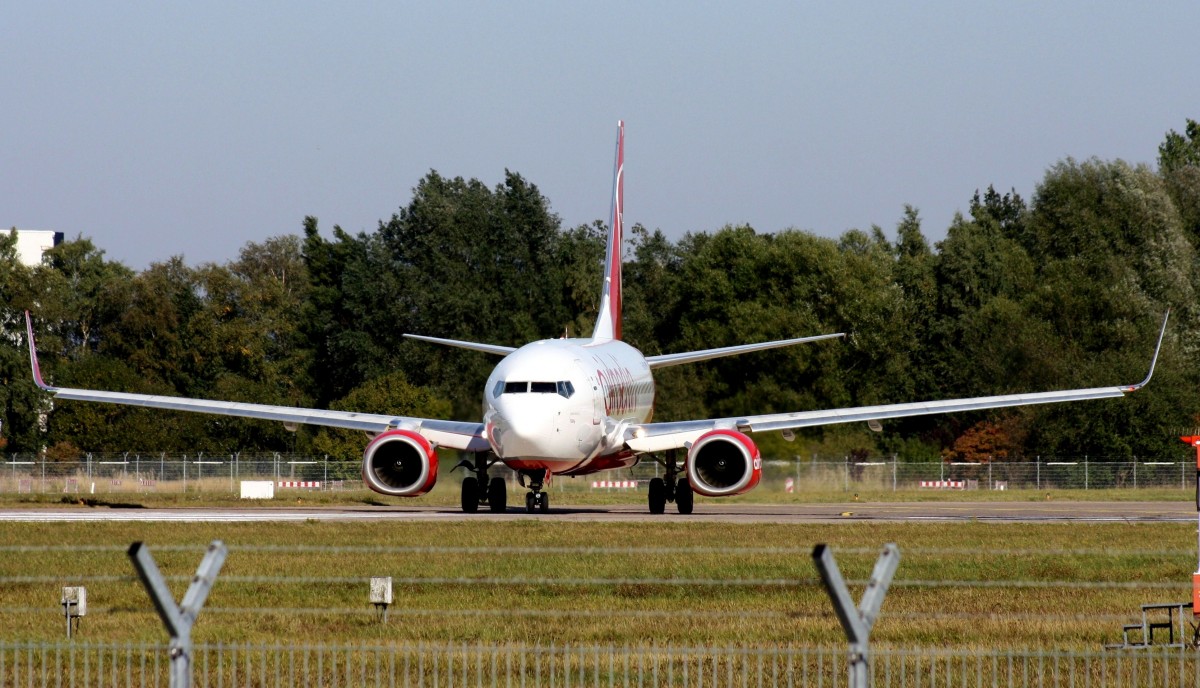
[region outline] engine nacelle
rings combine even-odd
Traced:
[[[744,493],[754,488],[761,479],[762,460],[758,448],[748,436],[735,430],[717,429],[702,435],[689,449],[687,464],[687,473],[691,486],[696,493],[709,497],[730,496]]]
[[[390,430],[375,437],[367,446],[364,452],[362,473],[364,482],[369,488],[379,493],[392,496],[413,497],[422,495],[430,491],[436,483],[438,470],[438,456],[431,444],[419,434],[404,430]]]

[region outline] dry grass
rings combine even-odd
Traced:
[[[1195,557],[1195,527],[1181,524],[870,524],[806,525],[499,523],[484,520],[454,523],[147,524],[143,523],[0,524],[0,634],[0,640],[56,640],[63,635],[58,596],[61,585],[87,584],[91,611],[83,623],[83,637],[111,641],[158,641],[164,634],[123,550],[134,540],[146,541],[179,598],[210,540],[223,539],[231,555],[194,632],[198,641],[298,642],[415,641],[727,644],[841,643],[841,632],[808,554],[815,542],[830,543],[848,580],[866,579],[882,542],[897,541],[904,557],[872,640],[883,645],[976,648],[1008,647],[1093,649],[1119,638],[1120,625],[1135,621],[1142,603],[1186,601]],[[398,584],[389,624],[379,624],[367,602],[367,577],[444,580]],[[80,546],[79,552],[37,547]],[[1094,587],[1107,582],[1126,583],[1129,587]],[[284,551],[262,551],[266,544]]]

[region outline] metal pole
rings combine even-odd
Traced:
[[[227,555],[227,548],[220,540],[211,543],[181,603],[177,607],[171,593],[153,558],[142,542],[136,542],[128,549],[128,554],[162,621],[171,638],[170,645],[170,687],[175,688],[189,688],[191,684],[191,655],[192,645],[190,632]]]
[[[888,542],[879,558],[857,609],[829,548],[824,544],[819,544],[813,549],[812,557],[849,642],[848,688],[867,688],[870,682],[869,663],[869,634],[877,618],[888,587],[898,565],[900,557],[898,546]]]

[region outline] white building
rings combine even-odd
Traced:
[[[16,247],[17,255],[23,264],[32,267],[40,264],[44,252],[49,249],[60,244],[64,238],[64,233],[47,230],[34,230],[16,229],[17,237],[17,243]]]

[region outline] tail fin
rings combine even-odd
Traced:
[[[598,319],[591,338],[605,340],[621,338],[622,297],[623,185],[623,158],[624,126],[623,121],[619,121],[614,175],[612,206],[604,270],[604,280]]]

